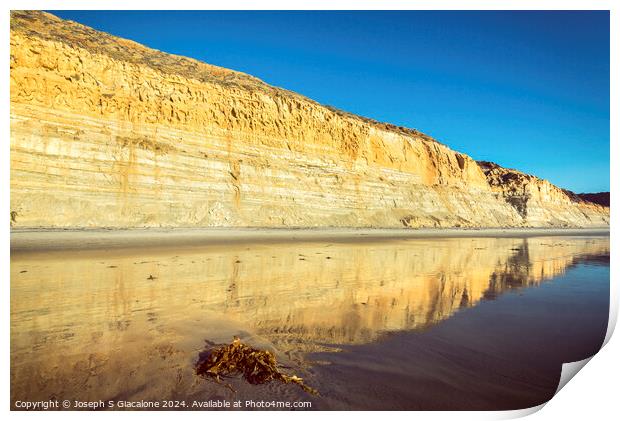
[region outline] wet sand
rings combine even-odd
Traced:
[[[441,229],[372,229],[350,228],[286,229],[244,228],[216,228],[202,229],[186,228],[164,229],[155,228],[143,229],[82,229],[78,230],[48,229],[11,230],[11,253],[17,252],[67,250],[80,250],[183,247],[195,247],[224,244],[306,242],[349,242],[372,241],[424,238],[450,238],[455,237],[504,238],[546,236],[603,235],[609,234],[609,227],[603,228],[519,228]]]
[[[410,237],[385,241],[349,241],[288,241],[226,242],[222,232],[220,243],[197,243],[190,247],[86,249],[43,249],[11,254],[11,404],[19,400],[76,399],[93,401],[113,399],[138,400],[177,399],[188,401],[251,399],[258,400],[310,401],[313,409],[514,409],[537,405],[554,394],[562,363],[587,357],[598,351],[605,334],[609,299],[609,238],[605,235],[591,235],[517,236],[513,230],[504,236]],[[196,376],[193,368],[206,342],[227,343],[236,335],[248,344],[275,352],[280,362],[322,394],[318,397],[310,396],[295,385],[252,385],[239,378],[229,379],[236,392]]]

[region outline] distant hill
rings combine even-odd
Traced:
[[[577,195],[584,200],[604,206],[609,207],[610,205],[610,192],[600,192],[596,193],[582,193]]]

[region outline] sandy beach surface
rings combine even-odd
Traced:
[[[309,402],[315,410],[514,409],[535,406],[551,398],[560,378],[562,363],[591,357],[600,347],[605,336],[609,311],[609,238],[603,230],[226,230],[36,231],[15,233],[13,238],[25,252],[11,253],[11,402],[47,400],[53,397],[87,402],[183,400],[191,410],[192,401],[264,401]],[[228,344],[235,336],[254,348],[272,351],[287,374],[299,376],[321,396],[311,396],[296,385],[273,382],[256,386],[237,376],[225,379],[234,391],[196,373],[195,368],[211,344]]]
[[[185,247],[247,243],[313,242],[319,241],[342,242],[377,241],[399,239],[465,237],[501,237],[505,238],[518,237],[555,236],[609,235],[609,227],[603,228],[569,228],[563,229],[543,228],[435,229],[371,229],[349,228],[285,229],[247,228],[200,228],[98,229],[28,229],[11,231],[11,252],[114,249],[133,248]]]

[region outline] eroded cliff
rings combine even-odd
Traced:
[[[486,176],[490,186],[495,191],[508,203],[513,206],[530,225],[539,226],[552,225],[561,226],[571,224],[582,226],[605,224],[609,224],[609,207],[602,206],[592,201],[585,200],[582,196],[560,188],[543,179],[512,169],[508,169],[491,162],[480,161],[479,164]]]
[[[321,226],[399,227],[608,226],[609,208],[575,199],[544,180],[524,175],[516,187],[470,158],[417,131],[380,123],[329,108],[292,92],[270,86],[251,76],[151,49],[42,12],[12,12],[11,21],[11,219],[14,227],[45,227],[262,226],[266,227]]]

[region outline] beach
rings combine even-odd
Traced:
[[[322,242],[348,242],[458,237],[504,238],[519,237],[605,235],[609,233],[609,227],[599,228],[505,228],[456,229],[401,229],[327,228],[303,229],[227,228],[183,228],[109,229],[20,229],[11,231],[11,253],[39,251],[82,250],[183,247],[195,247],[212,245],[250,243]]]
[[[226,230],[26,231],[12,233],[11,276],[11,403],[56,397],[81,402],[150,402],[180,400],[192,409],[193,402],[280,401],[309,405],[303,409],[515,409],[537,405],[554,395],[563,362],[586,358],[598,350],[604,337],[608,312],[609,237],[605,231],[576,230]],[[195,368],[208,344],[227,344],[235,337],[256,348],[271,351],[288,375],[298,375],[321,396],[310,395],[297,386],[273,382],[256,386],[237,376],[224,379],[233,390],[196,374]]]

